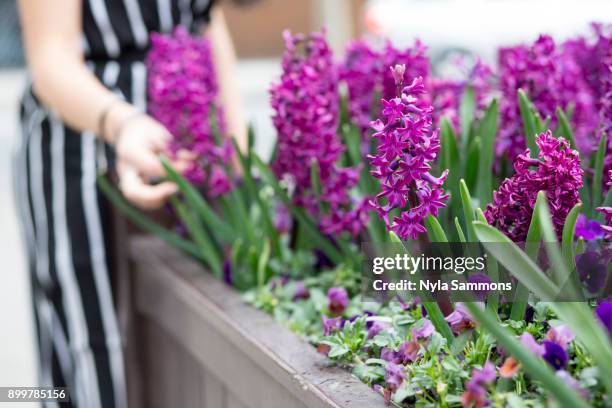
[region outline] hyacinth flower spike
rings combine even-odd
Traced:
[[[388,229],[402,239],[418,239],[420,235],[426,232],[424,221],[428,214],[437,216],[439,209],[444,207],[449,197],[442,188],[448,174],[446,169],[438,179],[431,174],[433,163],[440,149],[440,143],[437,130],[432,129],[432,106],[424,104],[425,88],[422,77],[415,77],[409,86],[403,86],[405,65],[397,65],[391,68],[391,73],[396,83],[397,97],[382,101],[381,118],[370,124],[375,131],[373,136],[378,142],[375,155],[369,155],[368,159],[373,169],[371,173],[380,183],[382,190],[370,203],[383,220]]]

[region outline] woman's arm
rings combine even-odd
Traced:
[[[163,175],[163,169],[156,156],[165,149],[169,135],[163,126],[153,119],[143,114],[139,115],[137,109],[129,103],[120,100],[97,79],[86,66],[81,48],[81,0],[19,0],[20,15],[28,63],[32,78],[34,91],[39,99],[69,125],[78,131],[91,130],[108,142],[115,145],[118,158],[118,169],[122,191],[129,200],[142,207],[151,208],[162,205],[168,197],[176,191],[176,186],[170,183],[162,183],[154,186],[147,184],[147,180]],[[104,125],[100,129],[100,118],[105,115]]]
[[[210,36],[212,46],[213,58],[219,85],[221,103],[225,111],[229,134],[235,137],[243,150],[247,149],[247,130],[245,120],[243,116],[242,105],[235,72],[236,57],[232,41],[228,31],[222,9],[218,8],[212,10],[211,23],[207,30],[206,34]]]

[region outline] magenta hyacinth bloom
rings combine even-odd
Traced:
[[[402,85],[412,83],[416,78],[420,77],[426,80],[430,75],[430,63],[426,54],[427,48],[422,42],[416,40],[413,46],[405,49],[396,48],[389,40],[382,51],[382,56],[383,68],[381,71],[383,75],[382,84],[382,98],[389,100],[398,97],[402,90]],[[390,70],[387,67],[397,67],[398,65],[402,71]]]
[[[452,79],[430,78],[428,82],[427,87],[431,95],[432,104],[434,108],[433,114],[434,124],[439,127],[441,118],[446,117],[450,122],[456,134],[460,133],[459,113],[460,101],[467,86],[472,86],[476,100],[476,109],[475,114],[477,118],[480,118],[485,110],[492,91],[492,69],[482,61],[478,60],[463,79]],[[460,60],[458,64],[464,64]]]
[[[327,294],[328,300],[328,308],[330,312],[334,315],[342,315],[344,312],[349,302],[348,293],[344,288],[338,287],[333,287],[328,290]]]
[[[556,138],[548,131],[537,136],[536,141],[540,151],[537,159],[531,158],[529,149],[515,159],[515,174],[510,178],[504,180],[498,190],[494,192],[493,203],[488,205],[485,211],[487,222],[499,229],[515,242],[524,242],[526,237],[537,195],[539,191],[545,191],[551,212],[553,224],[559,237],[560,237],[567,214],[576,204],[580,202],[579,191],[583,184],[583,171],[580,166],[580,160],[577,152],[569,147],[569,143],[565,140]]]
[[[383,73],[383,67],[381,63],[381,57],[379,53],[373,49],[364,40],[359,40],[349,43],[345,51],[345,57],[340,66],[340,78],[346,83],[348,95],[347,95],[348,111],[351,121],[358,126],[364,140],[369,142],[367,137],[371,131],[370,126],[371,117],[374,111],[375,104],[374,95],[380,90]]]
[[[212,59],[211,44],[206,38],[190,36],[184,28],[178,26],[173,33],[167,35],[153,34],[151,40],[151,48],[147,56],[149,110],[152,116],[162,123],[173,136],[170,146],[173,153],[183,149],[196,154],[197,158],[193,166],[186,171],[185,175],[192,183],[207,186],[210,196],[217,196],[225,193],[231,189],[231,182],[225,172],[225,166],[229,164],[233,152],[232,143],[228,140],[219,145],[215,138],[215,127],[221,136],[224,132],[224,124],[223,113],[217,101],[218,87]]]
[[[569,360],[566,350],[561,346],[553,341],[545,340],[543,343],[544,349],[544,353],[542,356],[555,370],[559,370],[565,368]]]
[[[607,330],[610,335],[612,335],[612,301],[603,301],[596,307],[595,313],[597,317],[601,323]]]
[[[277,177],[292,187],[294,203],[305,208],[320,219],[323,232],[330,234],[345,232],[356,235],[362,230],[368,219],[368,214],[362,200],[356,203],[351,198],[349,192],[358,183],[359,169],[337,167],[337,163],[344,149],[337,132],[339,116],[338,68],[334,62],[332,52],[326,41],[324,32],[305,35],[292,35],[286,30],[284,34],[286,49],[282,63],[282,73],[279,81],[270,88],[271,102],[274,111],[273,122],[278,132],[277,155],[272,167]],[[320,214],[318,200],[311,184],[311,168],[314,163],[318,164],[322,191],[321,200],[330,208],[324,214]]]
[[[501,125],[500,130],[500,142],[498,146],[498,153],[512,160],[525,148],[522,121],[517,96],[518,89],[525,91],[543,117],[551,117],[551,128],[556,126],[556,108],[560,107],[565,110],[573,106],[571,119],[578,148],[585,153],[592,151],[596,144],[595,133],[599,121],[596,106],[596,101],[584,77],[582,70],[570,53],[564,52],[556,46],[551,36],[541,35],[532,45],[522,45],[499,49],[499,72],[501,97],[500,102]]]
[[[449,196],[441,189],[449,171],[444,171],[438,179],[431,175],[432,165],[437,156],[440,146],[438,131],[432,129],[432,106],[418,107],[419,97],[425,93],[422,77],[416,77],[410,85],[402,88],[402,83],[396,85],[401,92],[399,96],[388,100],[382,99],[383,108],[380,119],[371,124],[376,133],[372,136],[378,140],[376,155],[367,157],[373,168],[372,175],[380,181],[382,191],[370,202],[390,230],[394,232],[402,239],[416,239],[419,234],[426,232],[423,221],[429,213],[436,217],[440,208],[444,207]],[[400,210],[398,215],[391,214],[394,209]],[[397,71],[402,66],[395,66],[391,71]]]

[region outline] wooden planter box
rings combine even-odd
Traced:
[[[237,292],[211,276],[195,262],[158,240],[150,237],[139,237],[131,240],[127,248],[130,266],[121,278],[124,293],[127,285],[131,294],[131,310],[127,314],[125,304],[119,312],[130,317],[128,343],[128,387],[133,406],[152,408],[159,407],[254,408],[333,407],[385,407],[383,399],[343,369],[334,366],[310,345],[264,313],[246,304]]]

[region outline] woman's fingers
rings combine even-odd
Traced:
[[[168,201],[169,197],[176,193],[178,190],[177,186],[171,182],[165,182],[155,185],[146,184],[134,169],[130,168],[124,169],[120,173],[120,187],[122,192],[128,201],[141,208],[146,209],[156,209],[161,207]]]

